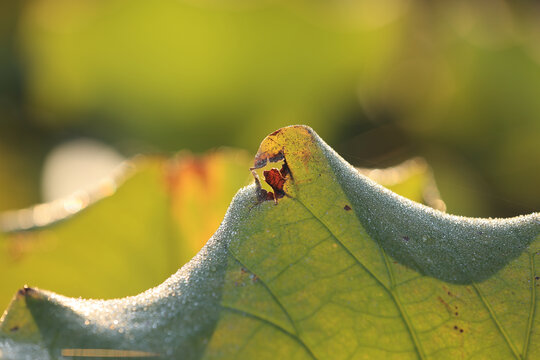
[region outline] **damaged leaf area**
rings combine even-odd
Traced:
[[[258,195],[259,201],[272,200],[277,204],[279,199],[285,196],[284,187],[286,181],[291,178],[291,174],[286,162],[282,161],[282,166],[280,170],[272,167],[270,170],[264,170],[263,172],[264,180],[267,185],[271,187],[272,191],[268,191],[262,187],[258,175],[255,170],[258,169],[255,167],[251,168],[252,174],[254,177]]]
[[[253,167],[255,183],[238,191],[220,227],[197,255],[164,283],[137,296],[114,300],[79,300],[32,288],[26,288],[17,293],[0,323],[0,352],[5,359],[53,359],[82,358],[84,354],[125,354],[127,358],[140,354],[148,358],[217,359],[429,359],[449,358],[532,359],[540,357],[540,325],[537,296],[540,243],[540,213],[506,219],[477,219],[453,216],[406,199],[377,184],[348,164],[307,126],[291,126],[272,133],[262,142]],[[261,181],[256,170],[263,170]]]

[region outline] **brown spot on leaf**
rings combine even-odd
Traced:
[[[267,158],[259,158],[261,159],[256,159],[252,168],[250,168],[251,170],[256,169],[258,169],[264,167],[267,163]]]
[[[10,332],[15,332],[20,329],[19,328],[18,326],[17,326],[13,326],[15,327],[10,328]]]
[[[21,289],[19,289],[18,294],[20,296],[26,296],[31,294],[34,290],[26,285],[23,285],[25,286]]]
[[[349,211],[353,209],[349,206],[349,205],[345,205],[344,208],[344,210]]]
[[[285,195],[283,189],[286,179],[283,177],[281,172],[275,168],[270,169],[272,170],[264,171],[263,173],[266,183],[271,186],[274,191],[274,200],[281,198]]]
[[[259,201],[274,200],[275,200],[275,197],[273,192],[269,192],[264,189],[260,188],[259,190],[258,188],[258,195]]]
[[[461,332],[459,333],[463,333],[464,331],[464,330],[460,328],[456,325],[452,328],[455,330]]]
[[[285,157],[282,151],[280,151],[275,154],[258,154],[255,159],[253,168],[250,170],[259,169],[265,166],[269,162],[278,162],[285,159]]]
[[[273,192],[266,192],[266,196],[265,200],[275,200],[275,196]]]
[[[292,179],[292,174],[289,167],[286,162],[285,160],[284,162],[281,169],[280,168],[280,173],[284,179],[285,178],[288,176],[291,176]]]
[[[283,152],[280,151],[279,153],[275,155],[268,158],[269,161],[272,162],[277,162],[285,159]]]
[[[268,200],[274,200],[277,205],[277,199],[283,198],[286,195],[283,189],[288,178],[292,179],[292,175],[290,169],[285,161],[284,161],[280,170],[273,168],[269,170],[263,171],[264,181],[273,189],[273,193],[262,188],[261,183],[255,170],[260,167],[256,165],[256,166],[250,169],[254,177],[257,188],[258,200],[260,202]],[[275,161],[284,160],[283,153],[279,154],[268,160]],[[263,163],[267,163],[265,159]]]
[[[280,171],[275,168],[272,168],[272,169],[268,171],[264,171],[263,174],[265,178],[265,180],[276,192],[283,191],[283,186],[285,182],[285,178],[282,175]]]
[[[441,304],[443,304],[447,310],[448,310],[450,314],[451,313],[453,312],[451,307],[450,306],[442,297],[438,296],[437,298]]]

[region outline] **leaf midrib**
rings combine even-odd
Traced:
[[[531,282],[531,293],[530,306],[526,336],[523,347],[522,354],[523,359],[527,358],[527,355],[530,341],[530,337],[534,320],[535,315],[536,301],[535,271],[534,258],[534,253],[529,253],[530,268]]]
[[[426,357],[420,344],[420,342],[415,331],[414,330],[410,319],[407,313],[403,307],[396,289],[396,284],[394,275],[387,255],[385,251],[379,245],[378,247],[385,261],[385,265],[391,282],[391,288],[388,290],[392,296],[395,303],[398,308],[407,327],[408,328],[416,349],[421,360],[426,358]]]

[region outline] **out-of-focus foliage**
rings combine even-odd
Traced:
[[[100,298],[122,297],[136,294],[161,282],[196,254],[217,229],[234,193],[248,182],[250,158],[243,151],[221,150],[198,157],[185,152],[171,159],[157,158],[137,159],[114,178],[105,179],[96,190],[28,209],[2,215],[0,223],[5,228],[11,227],[12,232],[0,235],[0,307],[4,309],[16,289],[25,284],[37,284],[73,296]],[[59,221],[54,216],[67,216],[76,211],[74,217]],[[128,177],[122,185],[121,177]],[[93,198],[98,201],[92,205]]]
[[[426,157],[438,176],[441,191],[450,212],[479,216],[503,216],[534,211],[540,204],[539,134],[540,130],[540,5],[534,2],[518,3],[507,1],[382,1],[374,0],[318,2],[262,0],[258,1],[128,0],[39,0],[2,3],[0,10],[0,84],[0,187],[16,190],[0,197],[0,209],[19,207],[38,201],[39,166],[45,153],[62,140],[81,135],[96,137],[113,144],[126,155],[142,151],[190,149],[201,151],[220,144],[254,149],[260,134],[290,123],[305,123],[314,127],[347,159],[356,165],[376,167],[394,164],[417,154]]]
[[[248,170],[251,164],[251,158],[246,152],[227,149],[223,149],[218,152],[211,152],[201,158],[191,155],[187,152],[181,152],[167,162],[168,187],[171,198],[170,209],[179,239],[179,247],[181,251],[180,263],[177,267],[191,259],[216,231],[232,198],[239,188],[252,181],[252,177]]]
[[[425,161],[421,158],[415,158],[406,161],[396,166],[384,169],[380,169],[358,168],[359,172],[394,192],[409,199],[425,204],[437,210],[446,211],[446,205],[440,197],[439,191],[431,170]]]

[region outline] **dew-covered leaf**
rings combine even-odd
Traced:
[[[395,166],[383,169],[363,168],[358,168],[358,171],[372,180],[398,194],[414,201],[422,203],[438,210],[445,211],[447,207],[441,198],[432,172],[425,160],[419,157],[415,157]]]
[[[161,285],[134,297],[108,301],[75,299],[32,288],[21,289],[0,323],[0,348],[6,358],[46,355],[53,359],[80,354],[143,354],[148,357],[195,359],[202,358],[261,359],[438,358],[537,358],[540,354],[536,269],[540,247],[540,215],[536,213],[509,219],[474,219],[449,215],[403,198],[371,181],[349,165],[309,128],[295,126],[277,130],[263,141],[255,159],[254,171],[265,174],[271,190],[260,188],[261,179],[236,194],[219,229],[195,257]]]

